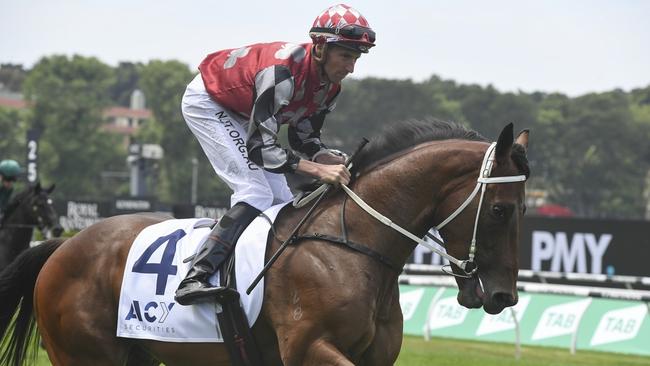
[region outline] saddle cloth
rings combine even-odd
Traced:
[[[214,222],[210,218],[168,220],[145,228],[136,238],[130,250],[125,267],[118,308],[117,337],[146,339],[170,342],[224,342],[216,318],[216,312],[221,310],[218,303],[205,303],[188,306],[182,306],[174,301],[175,290],[190,268],[190,263],[183,263],[184,259],[194,254],[211,230],[208,226]],[[241,236],[235,249],[235,270],[237,289],[241,296],[240,300],[250,325],[254,324],[260,312],[263,299],[264,279],[259,283],[249,296],[244,292],[263,267],[267,238],[271,225],[265,217],[259,215],[248,227]],[[263,214],[273,222],[284,203],[270,208]],[[219,284],[219,272],[210,277],[210,282],[214,285]]]

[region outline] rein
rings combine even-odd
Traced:
[[[396,224],[387,217],[372,208],[349,188],[344,185],[340,185],[346,194],[354,201],[365,211],[380,222],[419,244],[421,244],[441,256],[445,258],[462,270],[464,274],[456,274],[450,271],[445,273],[460,277],[471,278],[479,268],[474,261],[476,246],[476,236],[480,212],[486,188],[488,184],[498,184],[505,183],[522,182],[526,180],[526,175],[495,177],[489,177],[495,161],[494,153],[497,142],[493,142],[486,151],[479,174],[476,187],[464,202],[446,219],[434,228],[438,231],[445,226],[461,213],[471,202],[477,195],[480,190],[480,195],[472,238],[470,245],[468,259],[460,260],[441,250]],[[439,239],[429,235],[433,239],[440,244],[444,244]]]

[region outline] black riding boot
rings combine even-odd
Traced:
[[[214,287],[208,282],[208,278],[222,265],[234,248],[238,238],[253,219],[259,215],[260,211],[246,203],[241,202],[234,205],[219,221],[212,230],[192,261],[191,268],[186,277],[180,284],[175,294],[175,300],[182,305],[188,305],[196,303],[213,301],[216,297],[221,295],[225,298],[237,296],[236,291],[222,287]]]

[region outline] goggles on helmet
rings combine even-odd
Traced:
[[[366,40],[370,43],[374,43],[376,38],[375,32],[371,29],[367,27],[360,26],[352,24],[349,24],[342,27],[333,28],[323,27],[313,27],[309,32],[322,33],[327,33],[332,34],[339,35],[345,38],[340,41],[351,40]]]

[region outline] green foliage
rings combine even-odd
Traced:
[[[29,112],[27,111],[0,107],[0,159],[12,159],[18,161],[23,167],[26,153],[25,142],[27,127],[26,119],[28,118]]]
[[[112,82],[113,73],[110,67],[93,58],[79,57],[53,56],[41,59],[34,67],[25,81],[24,90],[26,98],[33,103],[30,125],[42,129],[39,157],[41,180],[56,182],[57,186],[56,195],[70,198],[111,196],[116,189],[113,185],[103,186],[101,176],[102,171],[123,169],[126,153],[120,137],[102,130],[102,111],[109,104],[108,89]]]
[[[26,70],[24,70],[22,65],[18,64],[10,64],[0,64],[0,89],[4,89],[16,93],[21,92],[23,83],[26,76]]]
[[[192,158],[198,156],[198,144],[187,127],[182,116],[180,107],[182,96],[187,85],[191,80],[193,76],[186,64],[175,61],[162,61],[154,60],[143,67],[140,82],[140,86],[147,99],[148,108],[153,111],[154,119],[151,126],[147,126],[140,137],[154,139],[146,142],[160,144],[164,150],[165,157],[161,162],[161,170],[160,183],[156,191],[157,195],[160,199],[172,202],[189,202],[191,191],[191,180]]]
[[[360,80],[351,80],[344,82],[343,91],[337,103],[336,110],[327,117],[323,133],[323,139],[328,146],[350,150],[356,146],[362,137],[371,137],[383,125],[409,119],[419,119],[434,116],[441,118],[449,118],[458,115],[458,106],[439,94],[433,93],[426,87],[408,80],[389,80],[373,78],[368,78]]]
[[[640,199],[643,189],[643,178],[649,166],[639,153],[646,146],[649,124],[636,123],[632,116],[628,95],[617,91],[608,93],[590,94],[569,101],[559,102],[554,96],[549,103],[544,103],[539,115],[539,135],[534,138],[538,169],[552,200],[566,204],[581,216],[596,217],[628,217],[641,216],[645,204]]]
[[[110,100],[116,105],[125,107],[129,107],[131,95],[134,90],[138,88],[139,81],[143,66],[141,63],[121,62],[114,70],[114,82],[109,89]]]

